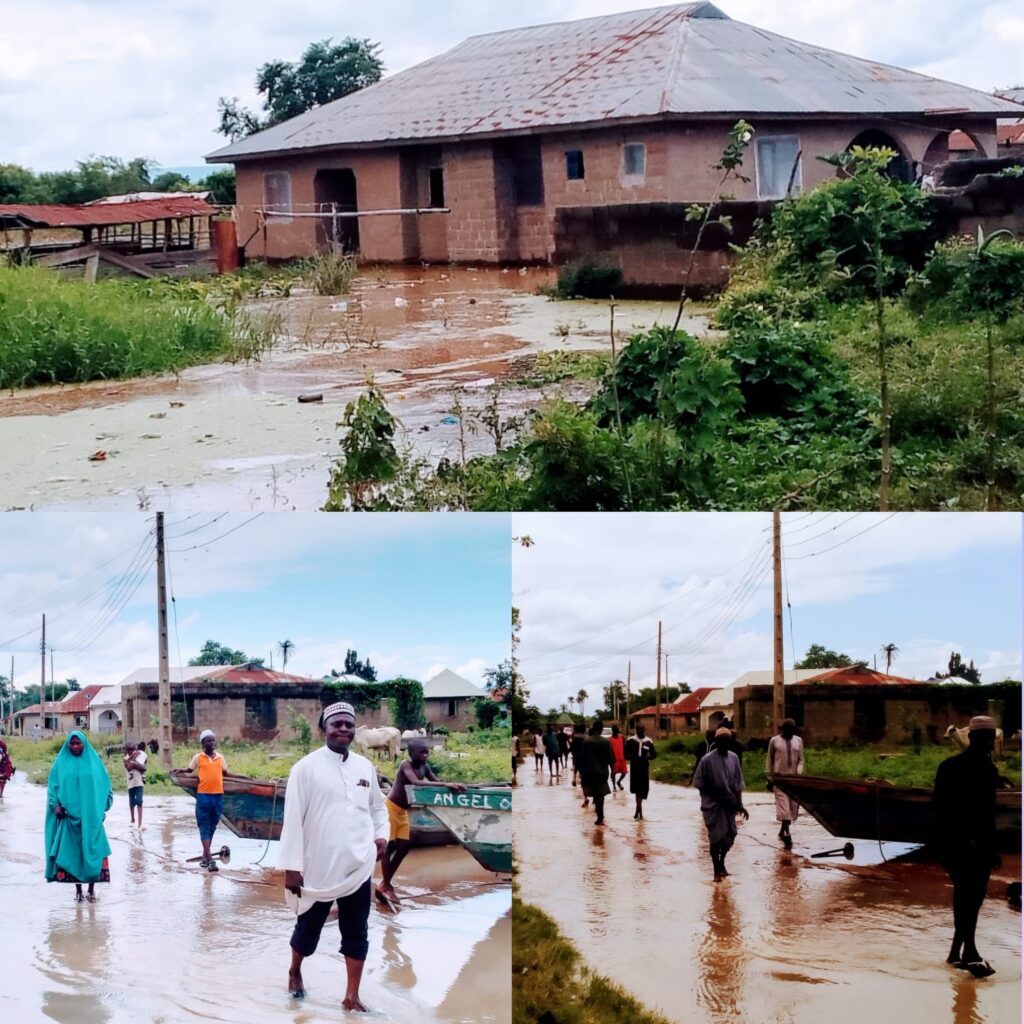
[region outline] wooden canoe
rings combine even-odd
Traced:
[[[241,838],[264,840],[279,840],[282,827],[287,778],[265,779],[241,776],[224,777],[224,794],[222,820],[232,833]],[[441,821],[427,809],[413,807],[410,811],[411,846],[416,847],[442,845],[453,845],[458,841]],[[171,781],[194,798],[197,790],[198,776],[182,769],[171,772]]]
[[[795,800],[835,837],[927,844],[933,836],[932,789],[894,786],[884,782],[860,780],[840,780],[817,776],[769,774],[769,779],[781,791]],[[997,790],[996,828],[1000,847],[1009,850],[1021,848],[1021,790]]]
[[[479,786],[467,787],[467,792],[459,793],[447,787],[425,784],[406,787],[410,807],[427,810],[436,816],[451,832],[465,849],[486,869],[496,872],[512,872],[512,789],[507,786]]]

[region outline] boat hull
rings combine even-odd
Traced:
[[[831,779],[822,777],[770,774],[769,778],[781,791],[795,800],[835,837],[927,844],[933,837],[932,789],[892,786],[884,783]],[[1000,847],[1008,850],[1019,849],[1021,841],[1021,792],[1017,790],[998,790],[997,795],[996,828]]]
[[[447,827],[465,849],[486,869],[501,873],[512,872],[512,801],[510,788],[471,788],[463,793],[458,793],[447,787],[424,785],[406,787],[410,807],[428,809]]]
[[[233,777],[224,779],[224,789],[222,821],[233,834],[241,838],[264,840],[279,840],[282,828],[287,779],[265,779]],[[410,840],[413,848],[441,845],[453,845],[458,842],[447,827],[426,808],[410,809]],[[177,772],[172,775],[172,781],[194,798],[197,790],[198,779],[193,773]]]

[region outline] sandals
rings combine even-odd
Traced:
[[[976,978],[983,978],[993,975],[995,971],[986,960],[982,960],[968,962],[961,962],[963,968]]]

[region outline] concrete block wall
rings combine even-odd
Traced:
[[[501,259],[498,219],[498,186],[493,148],[489,141],[444,148],[444,165],[446,169],[446,198],[451,211],[448,222],[448,255],[451,260],[459,262],[496,262]]]

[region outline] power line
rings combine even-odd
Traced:
[[[864,513],[858,512],[853,514],[836,525],[802,540],[794,542],[789,545],[791,548],[806,544],[834,532]]]
[[[226,537],[259,518],[265,513],[260,512],[255,515],[222,534],[208,541],[204,542],[182,549],[167,549],[172,553],[183,553],[194,550],[207,547],[216,542]]]
[[[899,513],[891,513],[883,519],[869,526],[850,537],[830,547],[820,551],[794,557],[792,560],[800,560],[817,556],[834,550],[887,522]]]
[[[229,513],[221,513],[208,522],[192,529],[176,535],[172,537],[168,535],[168,538],[177,540],[208,528],[226,516]]]
[[[640,614],[631,619],[625,620],[614,625],[601,630],[600,632],[563,646],[519,659],[520,664],[537,658],[549,656],[587,643],[599,637],[615,631],[660,611],[684,597],[688,597],[702,589],[715,580],[724,576],[733,569],[752,558],[756,558],[764,545],[757,547],[753,553],[745,556],[721,572],[702,581],[697,587],[679,594],[670,599],[661,605]]]

